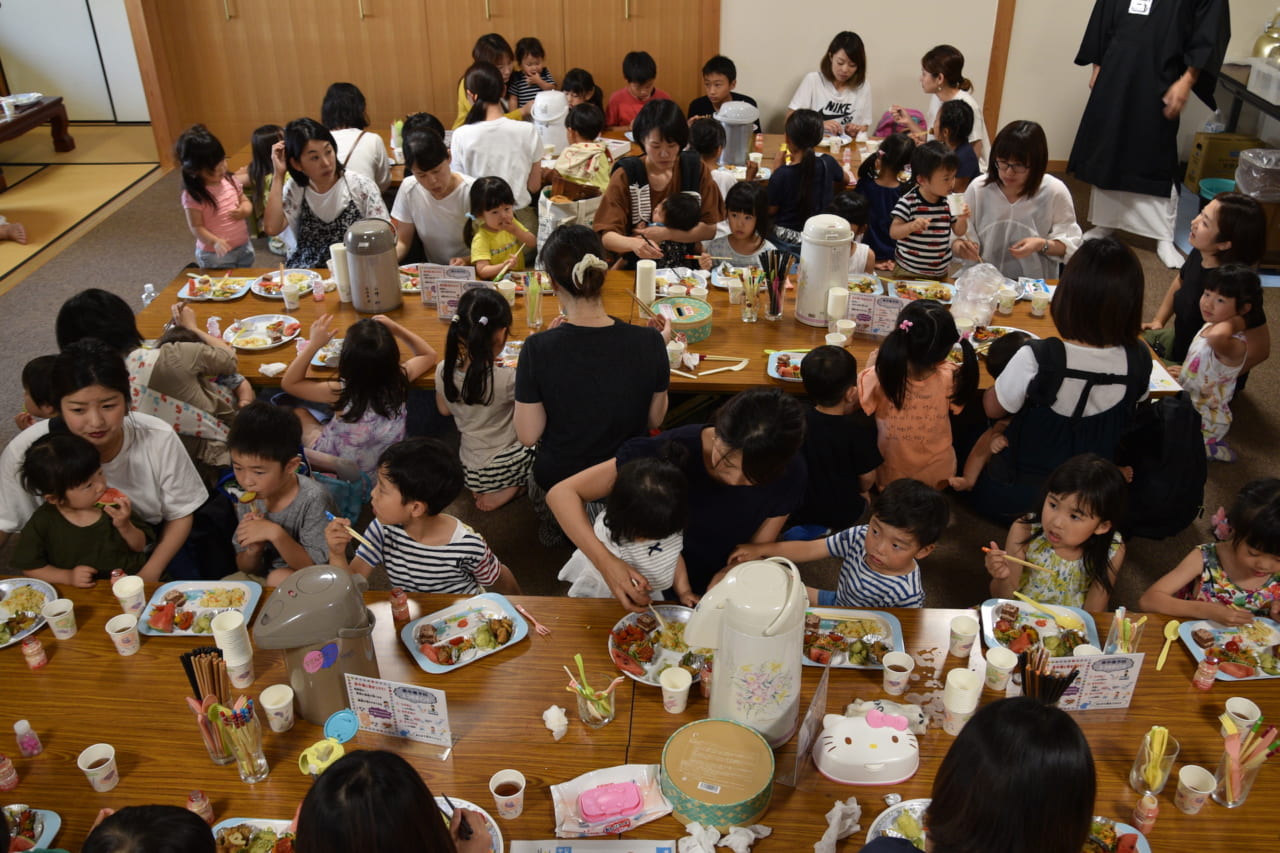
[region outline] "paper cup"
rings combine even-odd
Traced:
[[[763,162],[763,152],[750,152],[748,155],[748,161],[755,164],[758,166]]]
[[[829,324],[833,324],[838,320],[847,317],[849,298],[849,290],[847,286],[829,287],[826,309]],[[834,327],[829,326],[833,332]]]
[[[122,614],[114,617],[106,623],[105,629],[111,638],[120,656],[130,656],[137,653],[140,647],[140,637],[137,627],[138,621],[135,616],[128,614]]]
[[[1017,298],[1016,292],[1009,288],[1002,288],[996,292],[998,311],[1001,315],[1012,315]]]
[[[1177,790],[1175,796],[1175,805],[1182,812],[1189,815],[1198,813],[1216,787],[1216,781],[1213,773],[1202,767],[1194,765],[1186,765],[1179,771]]]
[[[243,614],[235,610],[229,610],[218,614],[212,621],[210,626],[216,646],[223,651],[223,655],[230,667],[230,660],[242,661],[252,657],[252,650]]]
[[[251,652],[247,657],[239,657],[231,658],[224,651],[224,657],[228,678],[233,687],[241,689],[247,688],[253,683],[254,677],[253,657]]]
[[[896,696],[904,693],[908,685],[911,673],[915,666],[915,661],[908,653],[895,651],[885,655],[881,661],[883,668],[883,689],[887,694]]]
[[[280,291],[283,301],[283,306],[286,311],[293,311],[299,309],[301,288],[297,284],[287,283],[282,286]]]
[[[1031,312],[1032,316],[1040,317],[1045,315],[1047,309],[1051,302],[1051,294],[1042,291],[1038,291],[1032,294],[1031,301]]]
[[[680,367],[681,361],[687,345],[681,341],[673,341],[667,343],[667,354],[670,368],[674,369]]]
[[[1094,656],[1103,654],[1101,649],[1091,644],[1085,643],[1074,647],[1073,651],[1073,655],[1078,656]]]
[[[68,599],[58,599],[45,605],[42,609],[42,614],[46,619],[56,639],[69,639],[77,633],[77,626],[74,611],[74,603]]]
[[[960,316],[955,318],[955,323],[957,330],[961,337],[971,335],[975,328],[975,320],[970,317]]]
[[[967,669],[953,669],[947,676],[943,693],[944,711],[944,731],[954,736],[958,734],[977,709],[982,683],[977,673]]]
[[[950,629],[949,652],[952,656],[963,657],[969,656],[979,629],[979,623],[974,617],[967,615],[962,615],[954,618],[951,622]]]
[[[278,684],[264,689],[260,695],[260,702],[270,727],[273,732],[281,733],[289,731],[293,726],[295,721],[293,701],[295,692],[288,685]]]
[[[77,765],[85,775],[94,791],[105,792],[114,789],[119,781],[114,748],[107,743],[98,743],[87,748],[80,753],[77,759]]]
[[[947,196],[947,202],[950,214],[955,217],[961,216],[965,204],[963,193],[952,193]]]
[[[705,301],[707,300],[709,293],[708,288],[700,286],[698,287],[689,288],[689,296],[693,298]]]
[[[498,283],[497,287],[500,293],[510,306],[514,306],[516,298],[516,286],[515,282],[509,280],[505,280]]]
[[[663,706],[668,713],[679,714],[685,710],[692,681],[692,675],[685,669],[681,667],[669,667],[660,674],[659,679],[662,690]]]
[[[835,327],[835,332],[846,336],[846,344],[852,337],[856,328],[856,321],[849,319],[836,320]]]
[[[1227,700],[1225,704],[1226,713],[1235,723],[1237,727],[1242,733],[1241,737],[1243,741],[1243,732],[1252,726],[1261,716],[1260,708],[1252,701],[1244,697],[1232,697]],[[1225,737],[1227,733],[1224,726],[1221,733]]]
[[[976,712],[976,709],[963,712],[958,711],[950,707],[944,705],[943,731],[953,736],[958,736],[963,728]]]
[[[129,575],[121,578],[114,583],[112,590],[118,601],[124,613],[138,616],[144,609],[146,602],[144,583],[141,578],[134,575]]]
[[[986,672],[984,682],[986,687],[991,690],[1002,691],[1006,689],[1013,670],[1017,664],[1018,656],[1007,648],[1001,647],[995,647],[988,650],[986,654]]]
[[[676,284],[667,285],[666,292],[666,296],[670,297],[685,296],[688,294],[688,288],[684,285]]]
[[[843,334],[837,332],[835,333],[830,333],[825,336],[825,342],[827,345],[839,347],[843,348],[847,342],[847,337]]]
[[[489,781],[489,789],[494,798],[495,806],[499,816],[504,819],[512,819],[520,816],[523,810],[524,795],[526,783],[525,777],[518,771],[511,769],[507,769],[495,773]]]

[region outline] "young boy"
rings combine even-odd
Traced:
[[[327,547],[325,538],[326,514],[334,509],[334,502],[325,487],[309,477],[299,476],[302,435],[301,423],[290,410],[258,400],[240,411],[230,430],[227,441],[236,482],[249,501],[242,499],[235,504],[239,523],[233,536],[237,570],[256,578],[266,574],[265,585],[277,586],[295,570],[326,563]]]
[[[420,237],[428,261],[439,264],[466,265],[470,263],[470,248],[462,239],[464,226],[470,211],[470,189],[475,179],[452,171],[449,151],[441,134],[425,130],[406,130],[403,141],[407,174],[399,188],[392,209],[392,223],[396,233],[396,250],[398,264],[404,262],[416,236]]]
[[[532,37],[520,38],[515,47],[515,55],[517,66],[508,83],[508,93],[516,97],[518,105],[522,108],[534,100],[539,91],[555,90],[555,80],[545,65],[545,50],[539,39]]]
[[[442,512],[463,489],[463,471],[456,453],[438,440],[420,437],[404,440],[386,449],[379,460],[377,482],[372,494],[372,507],[375,518],[362,534],[369,542],[359,544],[354,560],[348,561],[347,548],[353,536],[348,519],[333,519],[325,532],[329,550],[329,562],[367,576],[375,565],[382,563],[392,584],[408,591],[474,595],[486,588],[508,595],[522,594],[512,572],[497,559],[481,536],[457,519]]]
[[[980,174],[980,163],[969,139],[974,123],[973,107],[959,98],[944,102],[935,120],[933,135],[955,153],[958,161],[954,192],[964,192],[971,180]]]
[[[14,422],[18,429],[22,430],[42,420],[46,420],[57,414],[57,408],[54,403],[52,384],[52,369],[57,355],[45,355],[32,359],[24,365],[21,375],[21,381],[24,393],[24,404],[23,411],[14,416]]]
[[[812,406],[806,410],[806,428],[802,451],[809,474],[804,504],[791,517],[788,522],[807,529],[788,533],[787,539],[825,537],[829,531],[849,529],[859,521],[867,505],[866,495],[874,482],[874,472],[883,461],[877,445],[877,428],[874,421],[861,412],[857,389],[858,370],[856,360],[845,348],[826,345],[812,350],[801,362],[801,377]]]
[[[662,90],[656,88],[657,65],[651,55],[643,51],[635,51],[625,54],[622,69],[627,85],[610,95],[605,111],[607,127],[624,127],[628,129],[643,105],[651,100],[670,100],[670,96]]]
[[[973,488],[983,470],[993,455],[1002,451],[1009,445],[1003,433],[1012,417],[1006,417],[995,421],[977,439],[965,460],[961,475],[949,478],[949,485],[957,491],[966,491]],[[1031,338],[1027,332],[1015,331],[1004,334],[989,345],[986,354],[987,371],[993,379],[997,379],[1016,353]]]
[[[918,561],[932,553],[941,534],[949,522],[949,509],[945,496],[918,480],[903,478],[890,483],[874,501],[869,524],[852,527],[821,540],[740,545],[730,557],[729,564],[772,556],[781,556],[797,562],[818,560],[830,556],[840,557],[842,561],[837,591],[807,588],[810,604],[820,606],[855,607],[921,607],[924,600]]]
[[[839,194],[834,197],[826,212],[841,217],[849,223],[853,236],[850,248],[850,258],[848,270],[849,275],[874,274],[877,259],[870,246],[861,241],[869,227],[870,203],[866,196],[854,190],[850,190]]]
[[[585,101],[570,108],[565,120],[566,135],[569,143],[556,162],[554,169],[568,181],[596,187],[603,193],[610,178],[611,161],[606,144],[597,141],[604,127],[604,115],[600,107]]]
[[[687,113],[691,125],[696,118],[714,115],[722,105],[731,101],[743,101],[754,106],[759,106],[753,98],[736,92],[736,64],[729,58],[719,54],[710,58],[702,68],[703,83],[706,94],[691,101]],[[754,126],[754,131],[760,134],[761,128],[758,118]]]
[[[953,238],[966,234],[969,212],[966,204],[961,216],[953,217],[949,211],[947,197],[953,190],[958,157],[942,143],[935,140],[916,147],[911,156],[912,173],[915,186],[902,196],[893,209],[889,236],[896,241],[895,256],[897,267],[894,272],[896,277],[938,279],[946,277],[950,270]]]
[[[108,490],[97,449],[85,438],[68,434],[52,434],[35,441],[26,452],[22,469],[22,480],[27,489],[42,496],[45,502],[35,510],[23,528],[10,562],[12,569],[48,582],[91,588],[100,574],[104,577],[117,567],[132,575],[138,573],[148,559],[146,548],[156,540],[153,528],[134,513],[129,498],[118,491]]]
[[[679,231],[689,231],[698,226],[701,210],[701,200],[697,194],[690,192],[679,192],[668,196],[654,211],[654,221],[652,225],[665,227]],[[658,247],[663,253],[663,258],[657,262],[660,267],[694,267],[701,252],[701,243],[687,243],[669,240],[659,241]]]

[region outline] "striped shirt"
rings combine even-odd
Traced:
[[[835,605],[842,607],[922,607],[924,596],[919,565],[915,563],[911,572],[901,576],[885,575],[874,570],[866,563],[866,549],[867,525],[857,525],[829,536],[826,541],[830,555],[842,559]]]
[[[892,218],[909,222],[919,218],[930,218],[930,224],[927,230],[896,240],[895,259],[899,265],[912,274],[934,278],[944,278],[949,271],[952,255],[952,228],[954,220],[950,213],[946,198],[941,198],[935,203],[929,203],[919,194],[919,188],[915,187],[902,196],[892,210]]]
[[[425,545],[415,540],[400,526],[383,524],[376,519],[364,530],[364,536],[373,544],[372,548],[361,543],[355,555],[373,567],[383,563],[391,584],[411,592],[467,594],[482,592],[481,587],[491,585],[498,579],[502,566],[483,538],[468,526],[454,518],[456,526],[449,542],[443,545]]]
[[[508,93],[516,95],[519,107],[535,99],[537,94],[542,91],[547,91],[530,82],[524,72],[517,68],[512,71],[508,86]],[[555,81],[548,69],[544,67],[539,76],[543,81],[555,86]]]

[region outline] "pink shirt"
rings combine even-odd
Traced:
[[[195,200],[184,190],[181,196],[181,204],[184,209],[199,210],[203,217],[203,225],[210,233],[226,241],[233,250],[249,242],[247,219],[233,219],[231,215],[239,205],[244,195],[238,184],[229,178],[214,185],[208,185],[207,188],[214,201],[212,205]],[[215,252],[214,246],[197,239],[197,246],[200,251]]]
[[[647,100],[639,100],[625,87],[611,94],[606,107],[606,118],[605,123],[607,127],[624,126],[629,126],[645,103],[652,100],[671,100],[670,96],[662,90],[655,88]]]
[[[896,408],[881,388],[873,366],[864,369],[859,376],[859,394],[863,410],[877,419],[878,447],[885,462],[876,470],[877,487],[883,488],[898,478],[913,478],[935,488],[946,488],[948,478],[956,474],[956,456],[952,441],[949,413],[959,410],[950,400],[958,365],[944,361],[926,379],[909,379],[902,409]]]

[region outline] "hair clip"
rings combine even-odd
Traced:
[[[459,316],[456,312],[452,318],[450,322],[456,325],[459,321],[460,314]]]
[[[907,331],[913,326],[913,322],[911,320],[907,320],[903,319],[899,324],[898,328],[903,331]]]
[[[608,269],[608,264],[603,260],[591,253],[587,253],[572,267],[572,277],[574,284],[580,287],[583,283],[583,277],[588,270],[596,269],[606,273]]]
[[[483,315],[478,318],[477,322],[482,325],[488,326],[489,318]]]

